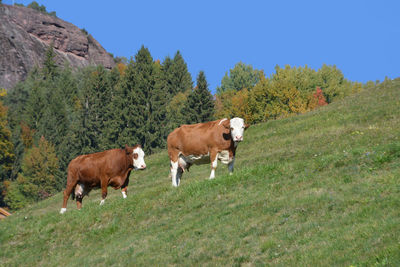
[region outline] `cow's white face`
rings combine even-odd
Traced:
[[[133,151],[133,165],[135,169],[145,169],[146,167],[146,165],[144,159],[145,154],[141,147],[139,146],[140,147],[136,147]]]
[[[243,140],[243,138],[244,130],[249,126],[245,124],[243,119],[241,118],[236,117],[230,120],[230,130],[233,141],[238,142],[244,141]]]

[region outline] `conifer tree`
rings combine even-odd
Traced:
[[[148,151],[152,152],[161,147],[165,147],[167,134],[169,133],[167,126],[167,114],[166,107],[168,99],[168,93],[165,89],[165,84],[162,78],[162,69],[161,65],[157,62],[155,62],[154,65],[153,75],[155,82],[149,98],[150,113],[148,129],[148,142],[147,140],[148,147]]]
[[[57,156],[60,160],[60,170],[65,171],[69,162],[71,153],[69,144],[66,139],[68,135],[69,131],[70,123],[69,123],[65,104],[61,97],[55,89],[48,99],[48,103],[43,113],[43,116],[40,122],[40,125],[36,133],[36,137],[40,134],[48,140],[54,145]],[[64,179],[60,175],[55,178],[58,180]],[[58,188],[61,189],[61,186]]]
[[[160,67],[161,67],[160,72],[160,82],[161,82],[164,89],[167,93],[168,98],[172,98],[176,93],[176,89],[174,88],[178,87],[174,81],[175,79],[172,66],[173,64],[173,60],[168,56],[167,56],[162,63]]]
[[[150,99],[155,85],[154,68],[153,60],[148,49],[142,46],[135,56],[135,62],[133,66],[133,78],[134,82],[133,87],[133,102],[130,110],[133,121],[132,127],[135,127],[135,131],[140,143],[148,153],[150,150],[152,137],[151,124],[152,124],[151,117],[151,106]]]
[[[46,92],[42,81],[38,81],[33,84],[30,92],[26,104],[24,108],[24,117],[21,119],[26,122],[31,129],[37,130],[42,119],[46,104],[48,103],[46,97]]]
[[[43,78],[47,80],[49,79],[52,80],[59,74],[59,71],[57,65],[55,61],[56,54],[54,51],[53,44],[51,44],[46,51],[45,55],[45,59],[44,59],[42,71],[43,73]]]
[[[177,127],[181,125],[186,123],[187,121],[186,115],[183,112],[184,108],[186,104],[188,95],[190,94],[191,90],[187,90],[186,92],[182,93],[180,92],[170,99],[166,105],[167,119],[167,134]]]
[[[25,115],[21,122],[24,125],[34,132],[34,139],[37,143],[39,139],[42,135],[48,140],[55,145],[57,155],[61,160],[60,166],[62,171],[66,170],[68,162],[70,158],[70,150],[71,146],[67,145],[66,138],[68,135],[70,119],[71,110],[67,109],[72,106],[73,101],[77,96],[76,82],[72,78],[71,69],[67,67],[61,70],[57,66],[54,60],[55,56],[52,45],[46,52],[43,68],[39,70],[37,75],[28,84],[30,87],[30,92],[28,100],[25,107]],[[56,178],[61,181],[62,177],[59,176]]]
[[[104,150],[120,147],[117,143],[119,133],[122,128],[120,116],[123,108],[124,107],[120,106],[124,104],[121,101],[117,103],[118,94],[117,89],[119,85],[121,79],[125,74],[126,65],[122,73],[117,65],[113,68],[109,75],[110,99],[108,103],[105,103],[106,108],[103,117],[104,125],[101,143],[101,149]],[[122,97],[121,100],[125,100]]]
[[[203,71],[200,71],[197,77],[197,85],[188,96],[187,101],[182,111],[185,115],[187,119],[186,123],[195,123],[211,121],[213,119],[214,109],[214,102],[213,97],[208,88],[208,83],[207,83],[205,75]]]
[[[187,96],[192,89],[193,85],[192,77],[188,71],[187,66],[180,52],[177,51],[172,61],[168,56],[165,60],[162,65],[162,71],[166,88],[165,90],[169,94],[166,108],[167,110],[166,121],[167,119],[167,131],[168,133],[180,125],[186,123],[186,119],[181,112]]]
[[[4,100],[4,104],[8,107],[8,124],[11,130],[12,134],[11,138],[14,145],[14,150],[15,160],[14,160],[11,174],[9,178],[11,180],[15,180],[20,170],[21,163],[25,147],[21,139],[21,124],[27,126],[26,117],[27,103],[30,96],[31,90],[31,86],[37,82],[39,74],[39,68],[33,68],[24,82],[19,83],[11,90],[9,92]]]
[[[142,46],[135,56],[135,60],[131,60],[126,67],[123,74],[120,79],[115,91],[115,96],[112,98],[109,116],[113,119],[107,120],[109,124],[107,127],[107,141],[115,140],[119,147],[125,144],[134,144],[138,143],[142,145],[146,152],[151,152],[155,149],[164,146],[167,133],[166,108],[166,103],[168,99],[167,79],[163,67],[158,62],[154,62],[148,49]]]
[[[193,83],[192,78],[189,72],[188,71],[187,65],[182,56],[180,52],[181,51],[177,51],[174,57],[171,65],[167,72],[169,84],[170,86],[170,92],[171,96],[175,96],[178,92],[183,93],[193,88]]]
[[[94,69],[90,68],[86,70],[83,78],[82,97],[82,117],[81,115],[82,123],[81,135],[82,151],[84,153],[91,153],[101,150],[101,143],[103,139],[104,121],[103,116],[107,110],[107,105],[111,100],[111,90],[109,85],[108,74],[102,65]]]
[[[151,93],[154,87],[155,81],[153,76],[154,68],[154,64],[152,58],[148,49],[142,46],[135,56],[135,60],[131,59],[125,69],[115,89],[115,94],[112,98],[108,116],[111,118],[107,120],[107,131],[106,138],[110,144],[114,139],[117,145],[121,147],[125,145],[142,144],[146,149],[146,142],[149,138],[150,120],[150,114],[151,110],[150,103]]]
[[[136,129],[135,125],[136,121],[141,114],[134,114],[135,110],[135,96],[133,91],[134,83],[134,61],[132,58],[128,63],[121,78],[115,88],[115,91],[106,114],[108,118],[106,121],[106,138],[109,145],[113,143],[117,146],[121,147],[127,144],[129,145],[138,143],[138,137],[136,134]]]

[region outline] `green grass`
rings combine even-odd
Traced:
[[[179,188],[172,188],[169,173],[169,162],[166,151],[145,158],[148,170],[132,173],[127,199],[122,199],[120,191],[109,190],[109,195],[104,206],[99,206],[100,192],[95,190],[83,201],[83,210],[77,211],[74,201],[69,201],[67,213],[63,215],[58,214],[62,201],[61,194],[24,209],[0,222],[0,266],[157,266],[172,265],[195,266],[199,265],[216,266],[227,265],[232,266],[400,266],[400,81],[393,81],[309,113],[281,120],[251,126],[245,135],[245,141],[239,145],[234,175],[229,176],[225,165],[219,164],[216,180],[208,181],[210,167],[205,165],[192,167],[189,173],[185,173]]]

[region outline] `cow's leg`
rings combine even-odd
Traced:
[[[122,195],[124,199],[127,198],[127,187],[123,188],[121,190]]]
[[[176,181],[177,181],[177,185],[179,186],[181,178],[183,174],[184,170],[183,168],[179,166],[177,170]]]
[[[75,195],[76,199],[77,209],[80,210],[82,206],[82,200],[84,196],[85,192],[85,190],[86,186],[80,183],[78,183],[75,187]]]
[[[69,171],[68,170],[67,181],[67,185],[65,190],[64,191],[63,195],[64,195],[63,199],[63,203],[62,207],[60,211],[60,214],[62,214],[66,212],[67,203],[69,198],[77,183],[77,181],[75,182],[73,182],[74,178],[71,172]]]
[[[83,195],[81,196],[77,196],[76,199],[77,208],[79,211],[82,207],[82,203]]]
[[[107,195],[107,191],[108,183],[107,184],[106,179],[101,179],[101,187],[102,195],[102,199],[100,203],[100,205],[103,205],[105,201]]]
[[[178,173],[178,168],[181,169],[178,165],[178,160],[174,162],[174,161],[171,160],[171,173],[172,185],[175,187],[179,186],[181,173],[179,176]]]
[[[127,178],[126,178],[124,183],[121,187],[121,191],[123,198],[127,198],[127,189],[129,182],[129,176],[130,172],[129,171]]]
[[[216,155],[219,153],[213,152],[210,153],[211,169],[211,173],[209,179],[214,179],[215,177],[215,170],[217,167],[218,156]]]
[[[229,174],[232,175],[234,170],[234,166],[235,158],[234,156],[231,162],[229,162],[228,166]]]

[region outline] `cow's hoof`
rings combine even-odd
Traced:
[[[124,192],[122,192],[123,197],[124,199],[127,198],[127,194]]]
[[[61,214],[65,213],[66,212],[66,208],[61,208],[60,213]]]
[[[104,198],[102,201],[101,199],[100,205],[103,205],[105,202]]]

